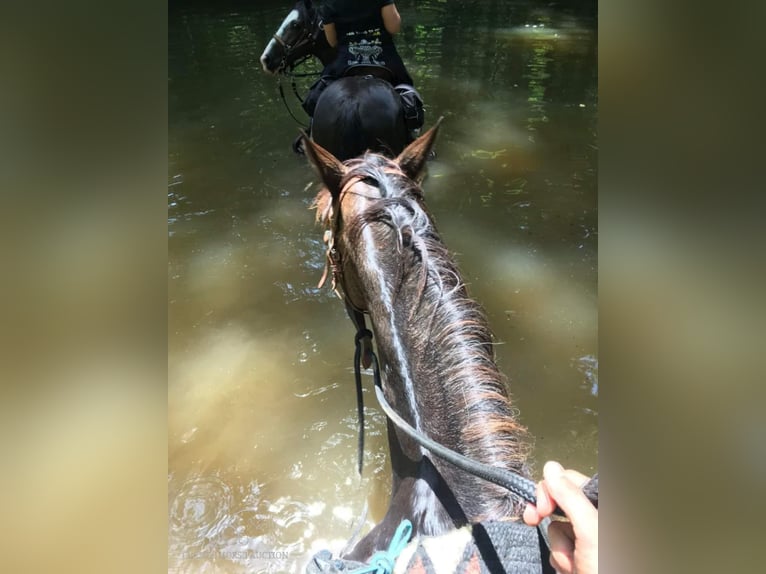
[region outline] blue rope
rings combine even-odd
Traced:
[[[373,555],[368,565],[358,569],[349,572],[349,574],[392,574],[394,569],[395,563],[399,555],[407,545],[412,533],[412,523],[405,518],[400,524],[394,535],[387,551],[380,551]]]

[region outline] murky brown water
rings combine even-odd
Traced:
[[[384,514],[389,489],[384,423],[371,394],[366,392],[368,437],[363,480],[355,474],[356,422],[352,371],[353,331],[340,302],[326,289],[316,289],[323,265],[321,234],[309,209],[315,179],[307,164],[288,150],[297,130],[278,97],[275,79],[260,72],[259,54],[291,5],[271,1],[176,7],[170,12],[169,335],[169,569],[174,572],[298,572],[314,550],[341,548],[367,500],[369,525]],[[427,199],[447,245],[455,252],[473,295],[484,305],[499,342],[497,355],[523,419],[536,439],[534,454],[539,466],[550,457],[590,474],[596,470],[598,449],[596,130],[596,34],[588,15],[537,9],[530,4],[483,1],[447,3],[435,1],[398,2],[405,29],[397,44],[427,104],[427,126],[441,115],[446,116],[426,186]]]

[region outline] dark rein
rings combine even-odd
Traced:
[[[309,125],[302,122],[295,116],[286,100],[280,75],[278,82],[279,93],[285,107],[292,118],[298,125],[307,130],[309,129]],[[296,75],[283,72],[282,74],[292,76],[291,84],[293,93],[302,104],[303,100],[297,91],[297,88],[295,80]],[[307,75],[315,75],[313,74],[304,74]]]

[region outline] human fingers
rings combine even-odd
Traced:
[[[538,513],[541,518],[548,516],[556,509],[556,503],[550,493],[544,480],[537,484],[536,489],[536,496],[537,500],[536,507]]]
[[[541,482],[536,485],[536,504],[529,503],[525,508],[523,514],[523,518],[526,523],[531,526],[536,526],[546,516],[550,514],[555,506],[551,501]]]
[[[542,481],[536,485],[536,494],[537,504],[529,504],[524,508],[523,517],[525,523],[531,526],[536,526],[544,518],[552,514],[558,505],[545,488]],[[591,479],[587,476],[574,470],[567,469],[563,472],[566,478],[581,488]]]
[[[580,487],[567,476],[560,464],[551,461],[545,464],[543,471],[544,477],[544,486],[547,493],[564,512],[575,524],[575,529],[583,529],[582,533],[578,532],[578,535],[591,534],[593,524],[597,525],[597,510],[585,496]],[[538,500],[538,510],[542,510]]]
[[[575,549],[573,528],[571,523],[558,521],[552,521],[548,528],[548,534],[551,554],[550,559],[551,564],[557,572],[561,572],[565,574],[571,574],[574,572],[575,562],[574,555]]]
[[[530,526],[536,526],[540,523],[541,518],[539,514],[535,505],[528,503],[524,509],[523,514],[523,519],[526,524]]]
[[[544,480],[537,485],[538,510],[546,515],[551,514],[556,507],[556,500],[551,494],[550,489],[544,488]],[[570,481],[581,489],[591,478],[575,470],[568,469],[564,470],[559,463],[551,462],[555,465],[562,471],[565,478]]]
[[[570,469],[566,469],[564,472],[564,476],[572,482],[582,489],[585,485],[591,478],[575,470]]]

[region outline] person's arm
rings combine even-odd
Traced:
[[[332,47],[337,47],[337,35],[336,28],[334,23],[324,23],[323,26],[324,33],[328,43]]]
[[[382,7],[381,12],[385,28],[391,35],[398,33],[401,28],[401,17],[394,3],[392,3]]]
[[[551,515],[557,505],[565,513],[570,522],[558,521],[551,521],[548,529],[551,551],[551,564],[557,571],[566,574],[598,574],[598,511],[584,495],[581,488],[590,479],[574,470],[564,470],[557,462],[547,462],[543,470],[544,480],[537,485],[537,505],[529,505],[525,508],[523,516],[525,522],[534,527],[544,518]]]

